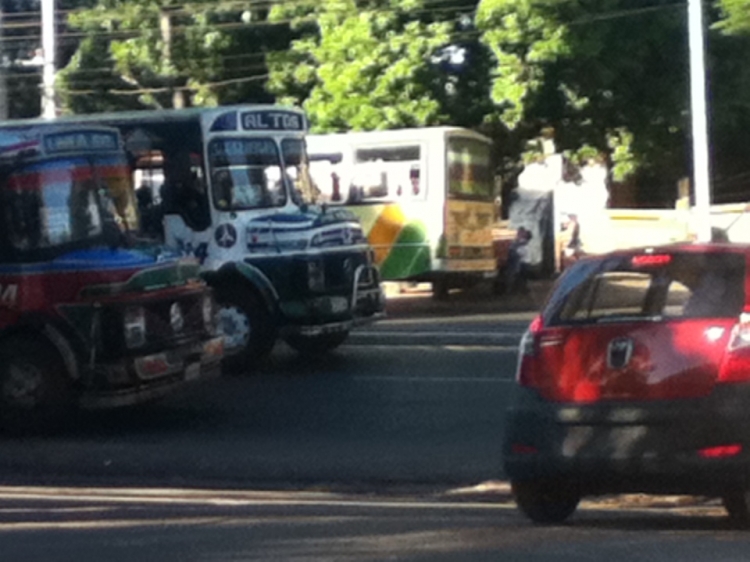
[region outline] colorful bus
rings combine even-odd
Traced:
[[[200,259],[204,277],[216,292],[230,369],[252,366],[270,352],[279,337],[301,353],[319,353],[340,346],[354,326],[383,317],[385,301],[372,253],[356,216],[344,209],[317,206],[312,188],[304,142],[308,126],[305,114],[300,109],[261,105],[245,105],[210,108],[129,112],[76,116],[60,119],[67,122],[102,124],[118,128],[123,136],[138,185],[142,216],[154,217],[159,232],[168,246]]]
[[[127,405],[161,396],[191,381],[220,374],[224,338],[218,333],[215,304],[209,287],[200,279],[198,262],[151,246],[140,246],[132,235],[139,227],[128,162],[117,130],[101,127],[65,127],[0,123],[0,419],[4,426],[19,430],[40,423],[53,423],[72,406],[105,407]]]
[[[311,173],[321,201],[332,208],[346,208],[358,215],[375,255],[383,281],[431,282],[436,296],[445,296],[450,288],[496,275],[492,230],[495,216],[495,198],[490,139],[471,130],[453,127],[436,127],[307,136],[307,144]]]

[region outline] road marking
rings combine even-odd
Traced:
[[[456,331],[449,332],[447,331],[406,331],[394,330],[390,331],[382,330],[373,330],[369,331],[352,331],[351,336],[372,337],[426,337],[435,336],[457,338],[482,338],[484,339],[514,337],[519,339],[523,336],[523,331],[505,332],[478,332]]]
[[[483,314],[459,316],[446,316],[428,317],[406,318],[386,318],[378,322],[379,324],[392,325],[426,324],[435,323],[443,323],[448,322],[453,323],[472,322],[495,322],[499,323],[514,322],[520,322],[529,323],[539,313],[519,313],[515,314]]]
[[[465,383],[515,383],[514,377],[506,378],[474,377],[420,377],[414,376],[410,377],[390,376],[365,376],[353,376],[352,380],[374,382],[403,382],[442,383],[454,383],[458,382]]]
[[[222,491],[179,489],[100,488],[30,487],[3,487],[0,491],[0,499],[12,500],[68,502],[77,504],[95,502],[100,505],[105,503],[116,504],[185,505],[202,505],[216,507],[267,506],[279,505],[392,508],[441,509],[499,509],[502,505],[476,502],[432,501],[404,499],[410,494],[404,494],[405,498],[398,500],[383,499],[377,500],[341,499],[341,493],[291,492]]]
[[[361,343],[354,341],[348,341],[343,345],[346,347],[364,347],[375,350],[392,350],[394,346],[402,349],[415,350],[419,351],[440,349],[445,351],[470,352],[489,352],[494,353],[499,352],[512,352],[514,353],[518,351],[518,345],[498,345],[490,343],[483,345],[469,345],[437,344],[433,345],[401,343],[397,344],[375,344]]]

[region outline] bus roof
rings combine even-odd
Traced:
[[[130,111],[69,115],[59,116],[52,120],[41,118],[3,122],[10,125],[19,124],[31,125],[55,123],[63,125],[90,123],[104,123],[114,125],[124,125],[138,122],[147,119],[152,122],[163,123],[179,123],[189,121],[199,121],[207,115],[217,116],[227,112],[236,111],[284,111],[297,113],[304,116],[304,111],[297,107],[266,104],[240,104],[212,107],[196,107],[177,109],[134,110]]]
[[[5,159],[28,155],[69,153],[74,152],[109,151],[117,151],[122,148],[119,133],[116,129],[97,125],[76,126],[68,125],[63,125],[49,121],[43,121],[33,124],[22,124],[20,120],[0,122],[0,158]]]
[[[491,143],[491,139],[475,131],[466,128],[451,126],[438,126],[434,127],[407,128],[387,130],[365,131],[353,131],[340,133],[318,134],[306,135],[312,146],[318,140],[332,141],[363,142],[387,142],[420,141],[435,138],[445,139],[454,136],[473,138],[480,141]]]

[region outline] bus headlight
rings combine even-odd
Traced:
[[[124,335],[125,343],[128,348],[136,348],[145,345],[146,341],[146,320],[145,309],[140,306],[126,308],[123,316],[124,330]]]
[[[311,260],[307,262],[308,276],[308,287],[311,291],[320,292],[325,290],[325,274],[323,262],[319,260]]]

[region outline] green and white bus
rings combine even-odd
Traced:
[[[376,257],[383,281],[431,282],[437,296],[444,296],[450,288],[497,275],[492,234],[495,212],[494,172],[491,162],[491,139],[471,130],[455,127],[429,127],[394,130],[307,136],[307,148],[310,159],[311,174],[323,201],[332,208],[346,208],[358,215]]]

